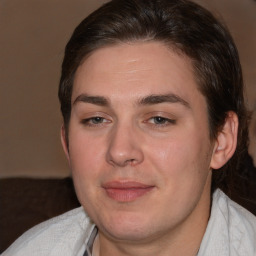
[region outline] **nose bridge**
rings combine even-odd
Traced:
[[[142,148],[139,141],[138,129],[130,123],[124,122],[118,122],[115,126],[111,132],[109,140],[109,144],[107,152],[107,161],[113,165],[121,166],[125,166],[129,164],[132,165],[137,165],[143,161],[143,155]]]

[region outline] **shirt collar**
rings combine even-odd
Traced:
[[[92,256],[92,250],[94,241],[97,235],[98,231],[97,227],[95,226],[92,232],[86,245],[86,249],[84,254],[82,255],[85,256]]]

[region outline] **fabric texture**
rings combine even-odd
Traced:
[[[211,212],[211,216],[208,223],[206,231],[201,244],[198,256],[256,256],[256,217],[251,213],[244,208],[233,201],[229,198],[220,190],[216,190],[213,196],[212,207]]]
[[[86,245],[95,226],[90,220],[88,216],[85,213],[82,207],[80,207],[42,223],[34,227],[25,233],[19,238],[1,255],[4,256],[59,256],[82,256],[86,249]]]
[[[32,255],[43,256],[83,256],[86,250],[87,244],[95,226],[91,221],[84,211],[82,207],[80,207],[36,226],[22,235],[14,244],[5,251],[1,256],[28,256]],[[216,190],[213,195],[211,214],[208,225],[199,250],[198,256],[256,256],[256,217],[248,211],[230,199],[220,190]]]

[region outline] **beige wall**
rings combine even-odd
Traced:
[[[60,145],[59,134],[61,120],[57,95],[57,91],[61,62],[65,45],[73,30],[80,20],[104,1],[96,0],[14,0],[10,1],[2,0],[0,4],[1,57],[0,62],[0,114],[1,118],[0,135],[0,177],[14,176],[57,177],[69,175],[69,169]],[[246,80],[250,109],[256,109],[256,14],[256,2],[252,0],[196,0],[219,13],[230,27],[239,48]],[[255,151],[255,144],[251,148],[251,152]]]

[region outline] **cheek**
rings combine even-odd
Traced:
[[[84,134],[77,132],[71,133],[70,141],[73,142],[69,144],[70,158],[70,163],[71,171],[77,196],[81,204],[87,209],[93,208],[90,206],[98,204],[97,200],[92,200],[97,197],[97,193],[99,192],[96,188],[100,187],[99,172],[103,167],[103,162],[105,158],[102,148],[101,144],[96,138],[96,140],[84,135]]]
[[[198,183],[202,178],[202,176],[206,178],[209,168],[210,156],[210,151],[209,142],[207,144],[208,138],[203,138],[203,136],[193,136],[191,135],[187,137],[183,136],[178,136],[161,141],[151,140],[150,146],[146,149],[149,160],[149,164],[155,167],[165,178],[164,182],[187,183]],[[208,152],[203,157],[202,152]]]
[[[70,135],[70,140],[69,138],[70,143],[69,145],[70,159],[71,165],[76,165],[76,167],[81,167],[82,170],[85,166],[91,167],[93,166],[96,167],[95,163],[99,163],[100,158],[102,162],[103,156],[103,139],[90,136],[88,136],[84,133],[78,130],[79,131],[73,131]]]
[[[161,170],[162,169],[165,169],[169,167],[171,169],[177,167],[186,163],[188,163],[188,161],[191,156],[191,154],[189,154],[189,146],[184,140],[176,138],[170,138],[172,137],[161,140],[152,140],[146,149],[146,154],[150,156],[149,157],[154,163],[156,165],[162,166]]]
[[[81,194],[88,194],[91,189],[92,184],[98,185],[100,181],[98,178],[101,169],[106,169],[105,162],[105,155],[103,145],[103,141],[99,138],[96,139],[89,136],[85,136],[82,132],[77,131],[72,133],[70,139],[71,142],[69,146],[70,164],[72,174],[78,196]]]

